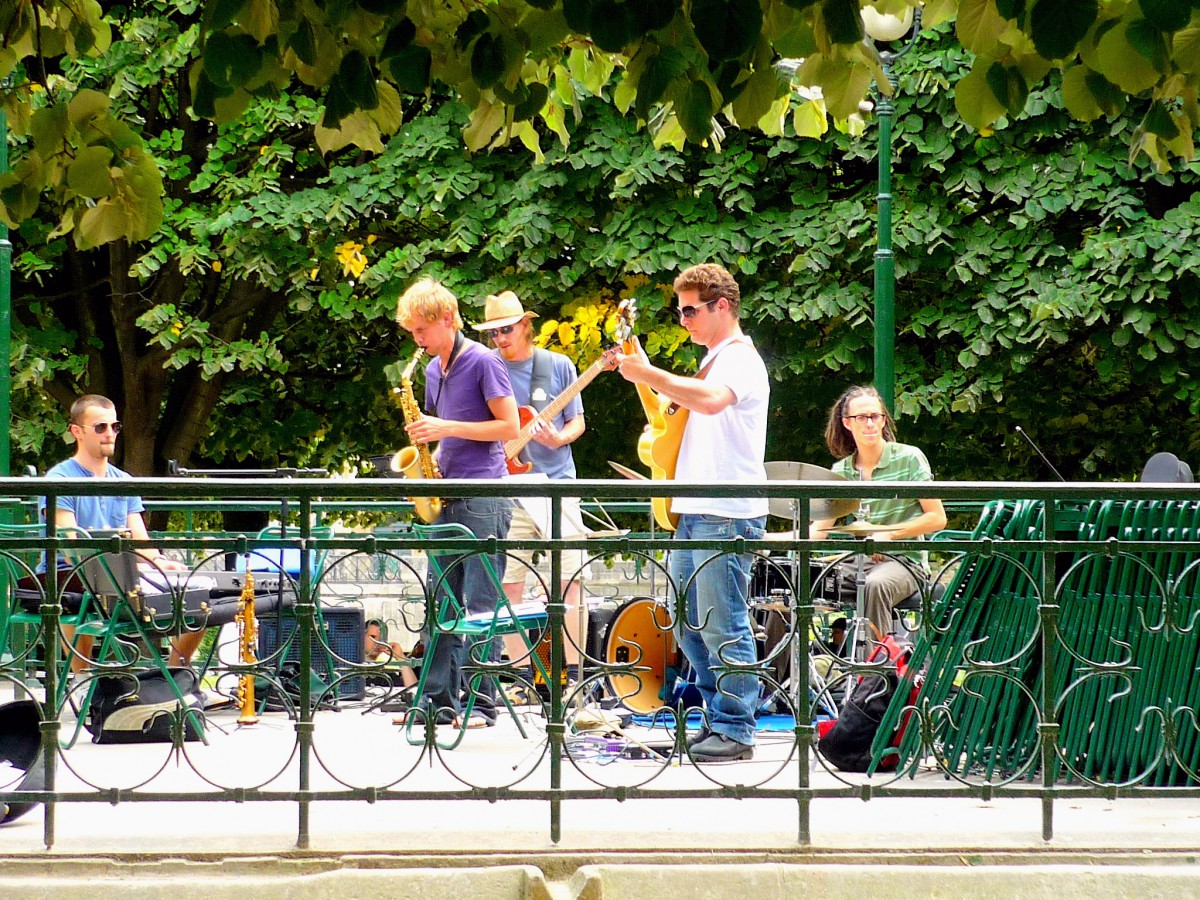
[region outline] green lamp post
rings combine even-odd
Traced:
[[[0,476],[8,476],[10,472],[11,397],[11,279],[12,247],[7,226],[0,220],[0,363],[0,443]],[[8,171],[7,118],[4,109],[0,106],[0,175]],[[0,84],[0,88],[8,88],[8,78]]]
[[[895,344],[895,281],[892,239],[891,142],[895,108],[890,98],[880,93],[876,108],[876,117],[878,121],[877,248],[874,257],[874,375],[875,387],[887,409],[894,411],[895,380],[894,348]],[[883,71],[888,81],[892,83],[892,64],[915,46],[921,23],[921,10],[906,6],[904,16],[882,15],[869,6],[862,9],[865,31],[875,42],[889,45],[907,36],[906,44],[896,53],[887,48],[880,51]]]

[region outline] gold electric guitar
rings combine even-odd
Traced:
[[[651,480],[673,480],[681,444],[689,415],[689,410],[660,395],[648,386],[638,383],[636,387],[648,423],[639,439],[638,458],[651,469]],[[652,508],[655,520],[660,528],[674,532],[678,523],[678,515],[671,512],[671,497],[652,497]],[[623,343],[623,352],[628,355],[642,352],[637,337],[630,335]]]

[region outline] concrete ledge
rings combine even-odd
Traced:
[[[393,898],[398,895],[426,900],[467,896],[487,900],[660,900],[665,896],[768,900],[815,894],[825,900],[860,900],[864,895],[897,898],[1028,898],[1054,900],[1103,897],[1172,900],[1200,896],[1200,863],[1195,852],[1007,852],[926,854],[901,852],[869,854],[801,852],[772,861],[770,854],[726,853],[657,854],[649,850],[644,854],[539,854],[521,863],[510,855],[296,854],[284,857],[249,855],[220,858],[179,858],[21,856],[0,860],[0,891],[13,900],[47,897],[93,900],[98,891],[129,897],[198,896],[233,900],[318,897]]]

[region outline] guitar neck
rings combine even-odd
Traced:
[[[598,359],[570,385],[521,430],[517,437],[505,444],[505,456],[511,458],[520,453],[531,440],[539,422],[551,421],[566,407],[568,403],[599,375],[606,367],[607,353]]]

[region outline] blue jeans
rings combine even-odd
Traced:
[[[469,613],[492,612],[500,596],[500,585],[505,569],[506,556],[502,553],[487,555],[498,577],[494,580],[484,567],[483,554],[438,554],[439,565],[446,574],[443,590],[448,590],[463,603]],[[470,649],[460,636],[439,633],[432,654],[423,662],[428,668],[423,694],[417,701],[435,709],[447,708],[456,713],[460,710],[459,698],[463,688],[462,667],[469,662]],[[465,498],[446,501],[437,524],[459,523],[467,527],[478,538],[507,537],[512,515],[512,502],[507,498]],[[496,684],[490,677],[477,686],[476,709],[488,718],[495,719]],[[500,661],[503,643],[497,638],[485,653],[483,648],[474,650],[474,660]],[[431,574],[426,589],[432,594],[437,581]],[[443,600],[440,593],[435,603],[439,609]]]
[[[705,705],[709,729],[744,744],[754,744],[755,716],[759,695],[759,679],[753,673],[721,674],[731,664],[753,665],[758,657],[749,615],[747,601],[752,554],[723,553],[719,550],[671,550],[669,561],[670,576],[677,590],[685,593],[685,622],[676,624],[676,636],[695,674],[697,686]],[[765,531],[765,518],[733,519],[709,515],[681,514],[676,532],[676,539],[706,540],[761,539]]]

